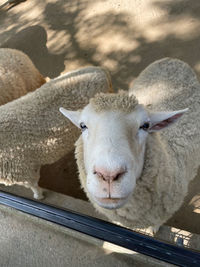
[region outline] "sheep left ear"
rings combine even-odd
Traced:
[[[150,123],[151,125],[149,129],[148,128],[148,132],[155,132],[163,129],[171,125],[177,121],[187,110],[188,112],[188,108],[187,108],[183,110],[174,111],[170,112],[160,112],[150,113]]]
[[[60,106],[59,110],[62,114],[70,120],[73,124],[79,128],[80,128],[79,121],[80,116],[81,112],[79,111],[75,111],[67,110],[61,107]]]

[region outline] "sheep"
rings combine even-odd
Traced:
[[[111,82],[108,73],[99,67],[87,67],[66,74],[48,82],[36,90],[20,98],[1,106],[0,107],[0,165],[0,182],[6,186],[16,184],[24,186],[31,189],[36,199],[43,199],[43,194],[42,189],[38,186],[38,182],[40,175],[40,169],[41,165],[54,163],[68,153],[74,148],[74,142],[78,136],[78,130],[70,122],[66,121],[60,113],[58,109],[62,103],[67,107],[73,109],[77,109],[81,108],[88,103],[90,97],[94,96],[98,92],[105,92],[111,89]]]
[[[200,115],[200,85],[193,71],[186,63],[175,59],[166,58],[153,63],[142,72],[128,92],[123,91],[116,94],[97,94],[83,110],[71,113],[67,110],[62,110],[63,114],[83,131],[75,145],[75,151],[81,184],[89,199],[98,212],[102,213],[111,221],[136,230],[145,230],[154,235],[161,225],[165,223],[180,207],[187,193],[189,182],[197,175],[200,159],[200,139],[199,135]]]
[[[0,105],[6,104],[6,103],[18,98],[22,96],[31,91],[33,91],[38,88],[46,82],[43,76],[39,72],[34,65],[27,55],[22,52],[18,50],[6,48],[0,48]]]

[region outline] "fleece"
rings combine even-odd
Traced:
[[[73,149],[75,141],[79,135],[79,130],[63,117],[59,110],[61,106],[67,109],[76,110],[81,108],[88,103],[89,99],[97,93],[111,91],[111,81],[107,72],[103,69],[96,67],[86,67],[63,75],[45,84],[36,90],[20,98],[1,106],[0,107],[0,164],[0,182],[6,185],[19,184],[27,187],[31,187],[37,183],[39,179],[40,169],[41,165],[50,164],[58,160]]]

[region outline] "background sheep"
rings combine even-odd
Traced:
[[[181,61],[172,59],[163,59],[152,64],[138,77],[129,93],[107,94],[101,94],[92,99],[82,112],[74,112],[73,116],[67,111],[62,111],[66,116],[82,128],[83,133],[76,143],[76,155],[80,176],[81,183],[87,195],[97,210],[104,214],[111,220],[132,228],[145,228],[149,227],[155,232],[180,207],[187,193],[189,182],[196,176],[200,161],[199,140],[200,85],[194,73],[189,66]],[[188,106],[190,110],[172,127],[166,128],[182,116]],[[165,111],[180,109],[177,111]],[[137,98],[139,103],[144,105],[138,105]],[[162,132],[157,132],[165,128]]]
[[[32,62],[27,55],[20,51],[14,49],[4,48],[0,48],[0,105],[2,105],[17,98],[24,95],[28,92],[33,91],[40,86],[45,83],[45,79],[43,77],[36,68]]]
[[[94,96],[98,92],[107,92],[110,88],[110,81],[108,76],[104,70],[96,67],[89,67],[72,72],[50,81],[35,91],[14,101],[8,103],[0,107],[0,164],[0,182],[6,185],[19,184],[31,188],[35,198],[42,198],[42,191],[38,186],[38,182],[40,175],[40,166],[46,164],[50,164],[58,160],[70,151],[74,147],[74,142],[77,138],[79,134],[77,129],[69,122],[65,120],[58,110],[61,104],[68,108],[74,109],[79,109],[88,103],[90,97]]]

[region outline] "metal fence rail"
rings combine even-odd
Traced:
[[[0,204],[6,205],[21,211],[55,223],[91,236],[123,247],[152,257],[163,261],[180,266],[200,266],[200,254],[196,252],[159,241],[153,238],[138,233],[105,221],[71,211],[61,209],[35,201],[0,191]]]

